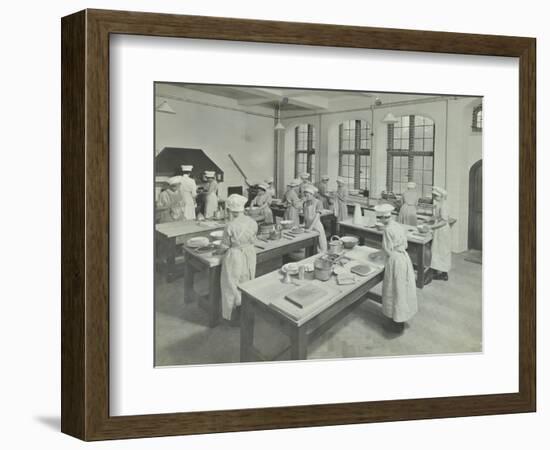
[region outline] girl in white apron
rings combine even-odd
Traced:
[[[438,280],[448,281],[448,273],[451,268],[451,232],[449,224],[449,218],[447,206],[447,193],[444,189],[437,187],[433,187],[432,191],[434,202],[434,223],[431,227],[433,231],[432,252],[431,267],[434,272],[433,279]]]
[[[212,171],[205,171],[205,175],[208,181],[205,203],[205,218],[213,218],[214,214],[218,209],[218,199],[217,195],[218,185],[215,179],[215,173]]]
[[[184,219],[183,214],[182,197],[179,190],[180,186],[180,177],[173,177],[168,180],[169,187],[161,192],[160,192],[157,204],[157,209],[160,213],[159,223],[163,223],[176,221]]]
[[[305,200],[303,205],[304,221],[305,229],[309,231],[313,230],[319,232],[318,247],[318,252],[327,252],[327,241],[325,231],[320,219],[323,208],[322,202],[314,196],[317,190],[313,185],[305,186],[304,192]]]
[[[416,183],[410,181],[407,185],[407,190],[403,194],[403,204],[399,212],[398,219],[399,223],[413,226],[417,226],[417,214],[418,194],[416,190]]]
[[[272,199],[271,195],[267,192],[268,188],[267,184],[261,182],[258,186],[259,190],[258,193],[251,203],[251,206],[259,207],[261,213],[264,217],[264,221],[269,224],[273,223],[273,215],[270,207]]]
[[[348,219],[347,201],[348,193],[348,189],[346,185],[346,180],[341,177],[337,177],[337,191],[335,195],[334,204],[334,213],[338,221],[340,222]]]
[[[222,239],[222,244],[227,250],[222,260],[221,274],[222,314],[224,319],[231,320],[234,312],[241,303],[241,294],[238,289],[238,285],[255,277],[256,263],[256,253],[254,245],[258,227],[257,222],[244,214],[244,207],[248,198],[233,193],[227,199],[226,204],[231,216],[230,222],[226,225]]]
[[[407,252],[407,240],[405,232],[402,226],[392,220],[391,216],[394,206],[387,204],[375,205],[375,211],[378,221],[384,225],[382,248],[387,258],[385,268],[382,290],[382,305],[383,313],[394,322],[397,331],[403,331],[405,322],[411,319],[416,313],[418,309],[416,291],[415,274],[411,260]]]
[[[196,205],[197,187],[194,179],[190,178],[190,174],[193,168],[193,165],[182,165],[181,167],[183,174],[181,178],[180,192],[181,192],[183,200],[183,215],[186,220],[194,220],[196,217],[195,208],[196,210]]]
[[[295,179],[290,182],[287,190],[284,195],[284,201],[286,208],[284,215],[284,219],[293,221],[294,226],[299,226],[300,222],[299,212],[302,207],[302,203],[297,194],[297,189],[300,184],[299,180]]]

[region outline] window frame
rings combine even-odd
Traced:
[[[310,179],[313,183],[315,179],[314,168],[315,170],[315,162],[316,146],[314,132],[315,134],[315,126],[309,123],[302,123],[295,126],[294,133],[295,131],[295,146],[294,150],[295,154],[294,160],[295,174],[296,179],[301,171],[298,170],[298,165],[303,163],[298,161],[300,156],[306,154],[306,172],[310,174]],[[301,132],[299,127],[307,125],[306,149],[299,149],[299,136]]]
[[[370,124],[367,120],[361,119],[349,119],[339,124],[339,137],[338,160],[338,175],[347,179],[351,178],[342,172],[342,164],[343,156],[354,156],[353,185],[353,189],[361,190],[361,156],[367,157],[365,183],[365,189],[370,190],[372,163],[372,158],[369,165],[369,158],[371,158],[372,132]],[[350,121],[355,121],[355,135],[353,141],[354,145],[354,149],[343,149],[344,135],[344,125]],[[361,130],[366,129],[366,149],[361,149]],[[362,126],[364,122],[364,129]]]

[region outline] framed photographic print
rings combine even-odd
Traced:
[[[93,440],[358,423],[535,411],[535,394],[535,242],[535,39],[527,38],[96,10],[87,10],[62,18],[62,431],[85,440]]]

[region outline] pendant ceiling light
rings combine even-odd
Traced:
[[[280,119],[281,110],[282,106],[286,105],[288,102],[288,97],[284,97],[281,101],[277,106],[276,112],[276,116],[275,117],[277,121],[274,130],[278,131],[281,130],[285,130],[285,128]]]
[[[382,121],[382,122],[390,124],[392,123],[394,124],[398,122],[398,119],[390,112],[386,114],[386,115]]]

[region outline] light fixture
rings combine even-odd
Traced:
[[[280,120],[280,118],[274,128],[276,130],[285,130],[285,128],[281,122]]]
[[[382,121],[383,122],[389,124],[394,124],[398,122],[398,119],[390,112],[386,114],[386,115]]]
[[[158,107],[157,105],[156,111],[165,113],[170,114],[177,114],[165,99]]]
[[[382,101],[377,95],[374,102],[374,103],[377,107],[378,106],[382,105]]]
[[[277,122],[274,128],[275,131],[285,130],[285,128],[280,119],[281,107],[287,104],[288,102],[288,97],[284,97],[277,106],[275,118],[276,118]]]

